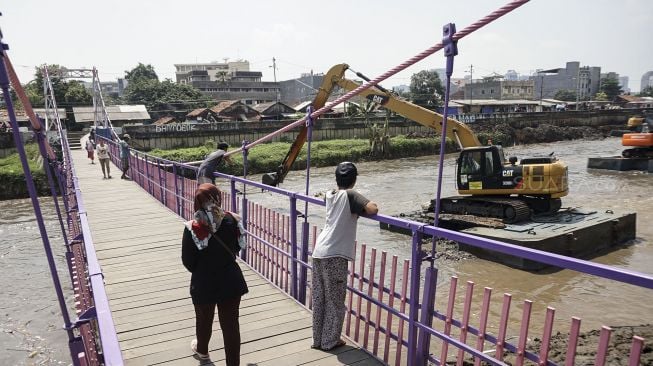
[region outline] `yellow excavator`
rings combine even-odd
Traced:
[[[450,139],[455,141],[461,150],[457,160],[457,186],[460,196],[441,198],[441,209],[443,213],[462,214],[499,218],[508,223],[518,222],[529,218],[532,213],[555,213],[561,206],[561,198],[568,194],[567,165],[552,156],[524,158],[518,163],[516,157],[505,160],[502,147],[497,145],[483,146],[470,128],[464,124],[451,118],[448,118],[446,131],[442,131],[442,115],[400,99],[379,85],[363,90],[359,95],[385,108],[446,135]],[[360,86],[358,82],[346,79],[344,74],[350,67],[345,64],[340,64],[331,68],[325,76],[322,84],[312,104],[316,110],[324,106],[336,86],[350,92]],[[282,182],[302,149],[307,137],[307,127],[303,127],[277,171],[263,175],[263,183],[275,186]],[[370,80],[360,73],[355,74],[368,82]]]

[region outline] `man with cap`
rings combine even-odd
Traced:
[[[119,154],[121,161],[122,168],[122,172],[121,179],[129,179],[129,177],[125,175],[129,168],[130,149],[128,143],[131,137],[127,134],[123,134],[123,139],[119,143]]]
[[[313,334],[313,343],[311,347],[327,351],[345,344],[341,337],[343,322],[346,310],[345,304],[346,286],[348,271],[348,261],[353,260],[355,256],[355,249],[357,221],[360,214],[374,215],[378,213],[377,203],[371,201],[353,189],[357,176],[357,168],[352,162],[342,162],[337,167],[335,173],[338,188],[327,192],[325,197],[326,207],[326,220],[325,225],[318,237],[312,256],[313,269],[312,274]]]
[[[197,174],[198,185],[205,183],[211,183],[215,185],[215,178],[213,174],[217,169],[218,166],[223,159],[223,158],[228,162],[230,161],[229,158],[224,156],[228,149],[229,145],[225,142],[221,141],[217,146],[218,150],[208,155],[199,167]]]

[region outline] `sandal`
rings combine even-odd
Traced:
[[[190,346],[192,351],[194,354],[194,356],[200,360],[208,360],[210,359],[210,355],[208,354],[203,354],[198,352],[197,349],[197,339],[193,339]]]

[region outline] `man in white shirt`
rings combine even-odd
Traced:
[[[353,260],[355,256],[355,248],[357,221],[360,214],[375,215],[378,211],[377,204],[353,190],[358,175],[356,166],[350,162],[342,162],[337,166],[335,174],[338,188],[326,193],[326,223],[317,240],[312,256],[313,269],[312,274],[313,334],[313,341],[312,348],[321,349],[327,351],[345,344],[345,340],[340,339],[346,308],[344,304],[346,292],[346,282],[348,271],[348,261]]]

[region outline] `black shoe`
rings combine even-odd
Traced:
[[[108,179],[112,179],[112,178],[109,174]]]

